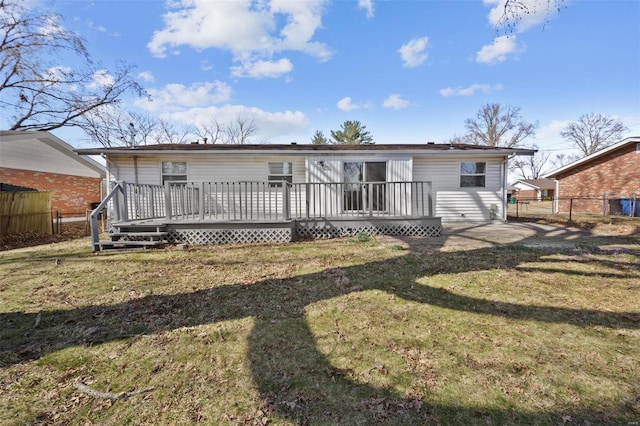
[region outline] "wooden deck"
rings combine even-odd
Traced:
[[[164,186],[136,185],[122,182],[117,184],[109,195],[91,215],[92,221],[112,201],[112,213],[110,241],[100,242],[92,231],[94,250],[117,247],[119,242],[123,245],[135,246],[135,242],[148,242],[143,247],[164,243],[221,244],[271,241],[276,242],[288,242],[301,238],[330,238],[353,235],[363,232],[372,235],[403,235],[438,236],[442,233],[441,218],[432,216],[433,206],[430,182],[373,182],[354,185],[341,183],[313,184],[284,184],[279,187],[263,182],[168,184]]]

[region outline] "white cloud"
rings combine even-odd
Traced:
[[[87,87],[94,89],[100,87],[105,87],[113,85],[115,81],[114,77],[105,69],[94,72],[92,76],[92,82]]]
[[[51,80],[60,80],[66,78],[66,76],[71,75],[73,72],[72,68],[67,66],[57,66],[48,69],[44,74],[45,77]]]
[[[154,82],[154,75],[149,71],[142,71],[144,72],[140,72],[138,75],[139,78],[146,82],[150,82],[150,83]]]
[[[498,90],[503,90],[503,84],[488,85],[490,84],[472,84],[471,86],[464,88],[459,86],[455,88],[448,87],[440,90],[440,94],[445,97],[458,96],[473,96],[477,92],[482,92],[488,94]]]
[[[351,97],[345,97],[338,101],[336,105],[341,110],[347,112],[355,110],[364,109],[368,109],[372,107],[370,102],[359,104],[354,104]]]
[[[367,18],[372,18],[374,15],[374,11],[373,0],[358,0],[358,7],[366,11],[366,14]]]
[[[175,112],[165,115],[165,118],[191,124],[196,124],[209,123],[213,117],[220,123],[230,123],[234,121],[239,117],[246,119],[253,120],[256,126],[257,132],[250,142],[255,143],[281,138],[286,140],[288,135],[304,132],[308,125],[308,120],[302,112],[298,111],[271,112],[262,110],[258,108],[239,105],[225,105],[219,107],[215,106],[211,106],[204,108],[192,108],[181,111]]]
[[[271,61],[274,53],[285,51],[299,51],[315,57],[322,61],[330,59],[331,53],[325,44],[312,40],[316,31],[320,26],[326,0],[293,1],[287,0],[233,1],[182,0],[169,5],[173,8],[164,15],[164,28],[155,32],[147,46],[153,55],[159,57],[167,56],[167,49],[187,46],[199,50],[214,48],[231,51],[234,60],[241,63],[240,68],[252,69],[250,62]]]
[[[541,127],[536,133],[535,139],[539,141],[554,141],[559,142],[563,140],[560,132],[572,121],[568,120],[560,121],[562,120],[552,120],[551,122]]]
[[[107,31],[105,27],[101,25],[96,25],[93,20],[88,19],[86,22],[87,27],[94,30],[101,32],[105,32]]]
[[[477,52],[476,61],[480,63],[488,63],[490,64],[498,62],[502,62],[506,60],[508,55],[524,51],[524,48],[517,45],[517,39],[515,35],[509,36],[500,36],[495,38],[492,44],[483,46],[480,51]]]
[[[148,92],[152,100],[144,99],[139,99],[135,101],[135,105],[146,110],[158,112],[180,110],[184,108],[209,106],[210,105],[227,101],[231,97],[232,89],[227,84],[219,81],[195,83],[188,87],[182,84],[168,84],[161,89],[149,89]]]
[[[416,67],[422,64],[427,58],[426,48],[428,47],[428,37],[424,37],[420,38],[414,39],[405,44],[398,50],[400,54],[404,67]]]
[[[400,109],[407,108],[410,104],[409,100],[402,99],[399,94],[392,94],[386,98],[383,103],[383,106],[387,108]]]
[[[522,32],[547,21],[556,15],[563,0],[550,0],[546,1],[534,0],[519,0],[510,2],[511,10],[517,13],[518,20],[505,21],[505,18],[509,18],[509,13],[505,14],[505,5],[508,0],[484,0],[485,5],[493,6],[488,16],[489,22],[494,26],[499,28],[504,26],[508,23],[517,31]]]
[[[293,65],[288,59],[284,58],[277,61],[268,61],[260,60],[253,62],[244,63],[239,66],[232,67],[231,72],[234,77],[250,77],[259,79],[262,78],[277,78],[292,71],[293,69]]]

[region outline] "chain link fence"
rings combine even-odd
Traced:
[[[548,198],[544,199],[517,197],[519,198],[510,198],[508,206],[508,215],[512,217],[527,217],[551,215],[559,215],[568,216],[569,220],[575,215],[621,216],[634,217],[640,217],[640,198],[636,194],[626,195],[614,194],[616,195],[604,194],[601,196],[572,196]]]

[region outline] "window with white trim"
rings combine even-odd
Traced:
[[[268,176],[269,186],[274,187],[281,187],[284,181],[292,183],[293,179],[293,164],[290,162],[269,162],[268,165]]]
[[[460,187],[486,187],[486,162],[460,162]]]
[[[175,182],[187,182],[187,162],[162,162],[162,182],[163,184],[168,181]]]

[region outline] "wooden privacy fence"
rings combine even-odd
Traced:
[[[3,192],[0,192],[0,236],[25,232],[52,233],[51,196],[49,192]]]

